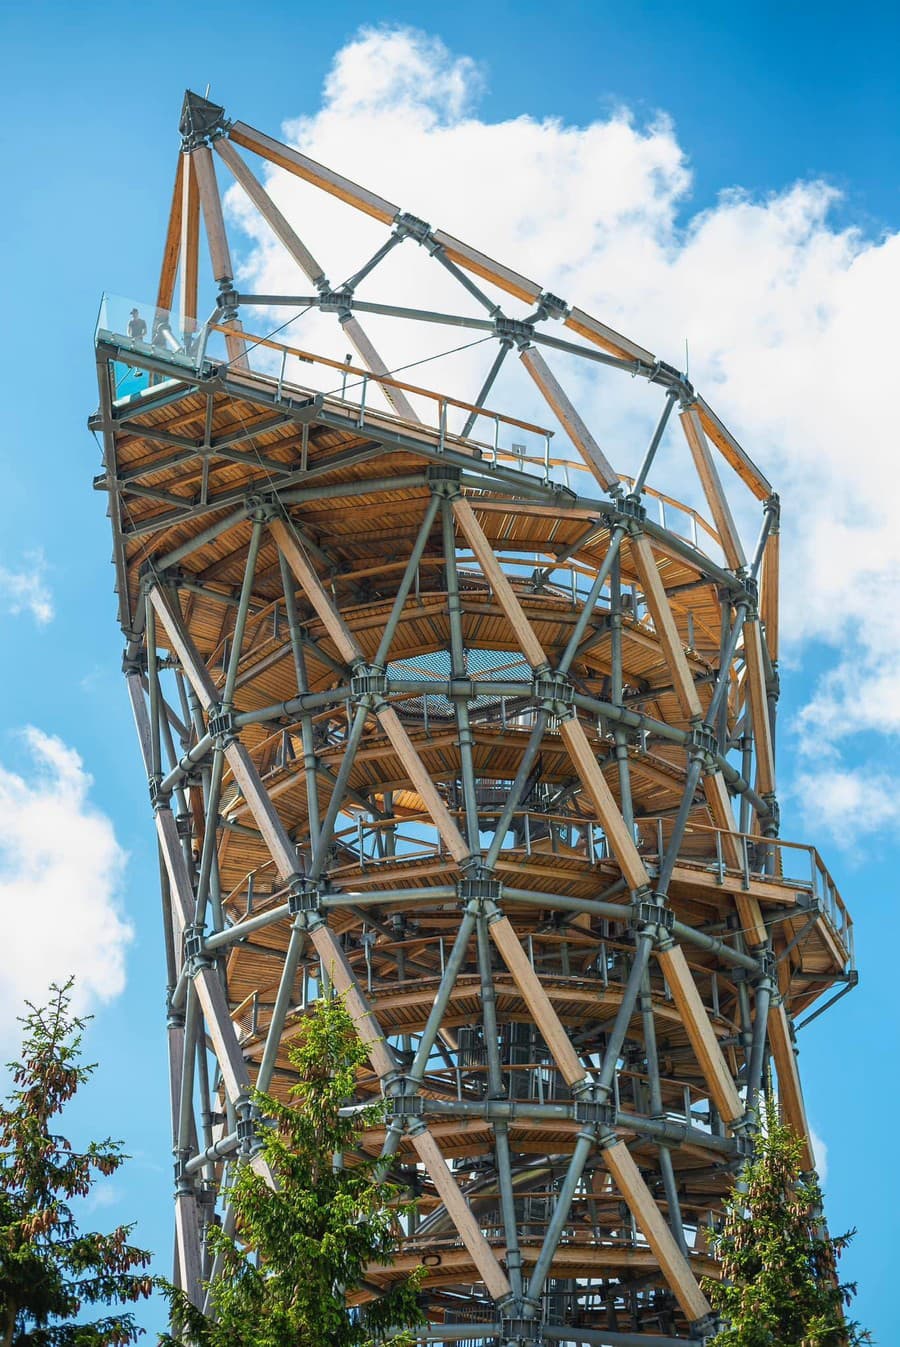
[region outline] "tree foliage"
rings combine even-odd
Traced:
[[[367,1056],[341,999],[325,999],[303,1023],[288,1052],[299,1077],[287,1105],[268,1094],[256,1092],[253,1100],[266,1123],[260,1130],[261,1153],[278,1185],[275,1192],[250,1164],[241,1165],[229,1194],[236,1216],[236,1237],[214,1229],[210,1240],[223,1259],[222,1271],[211,1285],[209,1318],[192,1306],[184,1294],[171,1288],[170,1299],[180,1334],[163,1340],[170,1347],[293,1347],[368,1347],[375,1343],[399,1347],[412,1340],[403,1330],[422,1322],[417,1297],[422,1269],[358,1312],[347,1307],[347,1294],[360,1286],[369,1263],[391,1264],[397,1249],[398,1217],[412,1209],[399,1188],[379,1175],[378,1162],[362,1154],[357,1145],[363,1129],[384,1120],[382,1103],[362,1107],[350,1117],[339,1112],[355,1096],[357,1071]]]
[[[95,1347],[134,1342],[140,1332],[130,1312],[109,1310],[110,1305],[133,1302],[150,1294],[154,1283],[145,1271],[151,1255],[128,1242],[132,1226],[117,1226],[111,1233],[81,1232],[71,1204],[90,1193],[99,1176],[113,1175],[125,1161],[120,1143],[108,1139],[91,1142],[85,1150],[77,1150],[66,1137],[52,1130],[56,1118],[96,1068],[81,1062],[81,1043],[86,1020],[71,1014],[71,979],[64,986],[51,986],[51,997],[45,1008],[28,1004],[20,1061],[9,1063],[13,1087],[0,1109],[0,1319],[4,1347]],[[79,1319],[86,1306],[103,1307],[107,1312],[92,1320]]]
[[[822,1219],[822,1195],[817,1176],[800,1177],[803,1144],[789,1126],[782,1122],[771,1099],[765,1104],[753,1153],[727,1202],[724,1226],[711,1240],[725,1278],[721,1281],[706,1279],[704,1290],[726,1325],[711,1342],[713,1347],[855,1347],[872,1339],[843,1314],[856,1292],[855,1284],[838,1282],[837,1261],[855,1232],[831,1238]]]

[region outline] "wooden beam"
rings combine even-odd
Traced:
[[[521,352],[520,359],[591,472],[604,490],[608,490],[619,481],[618,475],[549,368],[540,351],[534,347],[529,347]]]
[[[183,184],[185,164],[185,156],[179,153],[162,260],[157,295],[157,309],[171,311],[173,307],[175,285],[181,244],[181,231],[183,204]]]
[[[362,362],[371,373],[380,377],[390,377],[390,371],[359,322],[354,316],[342,320],[342,328],[350,343],[354,348]],[[421,419],[417,414],[403,391],[393,383],[384,383],[379,385],[387,399],[397,414],[406,420],[418,423]]]
[[[510,1284],[457,1183],[436,1141],[425,1126],[412,1134],[413,1144],[432,1180],[443,1203],[471,1257],[489,1294],[496,1301],[502,1301],[511,1294]]]
[[[200,145],[190,153],[197,179],[206,235],[214,278],[219,286],[226,289],[231,286],[233,279],[233,267],[216,176],[212,152],[207,145]],[[247,349],[241,333],[242,325],[238,318],[231,318],[226,333],[226,347],[229,363],[235,369],[248,371]]]
[[[768,1035],[778,1077],[779,1101],[783,1117],[803,1143],[804,1150],[801,1165],[806,1170],[815,1169],[815,1161],[794,1048],[787,1013],[783,1004],[779,1002],[770,1007],[768,1022]]]
[[[743,1108],[719,1044],[700,996],[693,976],[680,946],[674,944],[667,949],[657,949],[657,958],[669,985],[686,1031],[709,1088],[711,1096],[726,1126],[733,1123],[742,1116]]]
[[[230,140],[351,205],[385,224],[391,224],[400,208],[293,149],[241,122],[234,122],[227,133]]]
[[[541,295],[541,287],[532,281],[442,230],[434,230],[433,236],[443,249],[446,256],[460,267],[495,285],[525,303],[534,303]]]
[[[567,1083],[571,1086],[584,1082],[587,1073],[569,1037],[521,945],[513,927],[505,915],[489,922],[488,929],[508,969],[526,1002],[556,1064]]]
[[[577,307],[572,307],[564,320],[564,325],[601,348],[624,360],[636,360],[652,366],[657,363],[654,355]]]
[[[324,270],[309,251],[261,184],[227,138],[219,137],[212,144],[216,152],[228,166],[236,180],[272,230],[276,237],[312,283],[316,285],[325,279]]]
[[[683,713],[688,720],[699,719],[702,715],[702,709],[667,594],[661,580],[652,546],[645,533],[630,538],[630,548],[654,624],[655,630],[665,653],[677,697]]]
[[[604,1161],[643,1234],[658,1260],[660,1267],[689,1323],[702,1319],[712,1310],[701,1291],[687,1260],[678,1247],[673,1236],[625,1143],[617,1140],[602,1151]]]
[[[715,414],[702,397],[697,397],[696,404],[702,426],[707,436],[716,446],[729,464],[758,499],[763,501],[772,494],[772,486],[761,471],[752,461],[733,436]]]
[[[528,662],[534,669],[548,664],[546,655],[531,626],[502,568],[467,499],[461,495],[453,499],[454,515],[500,605],[504,612]]]
[[[300,583],[324,625],[341,658],[349,665],[364,658],[361,646],[331,602],[310,562],[292,530],[280,519],[273,519],[270,524],[270,531],[296,579]]]
[[[774,754],[766,693],[761,631],[758,619],[743,623],[743,638],[744,656],[747,669],[747,692],[749,697],[753,727],[756,764],[756,789],[763,797],[775,791],[775,773]]]
[[[777,663],[779,658],[780,556],[780,533],[773,531],[768,534],[763,560],[760,593],[760,616],[765,628],[765,636],[768,653],[773,664]]]
[[[745,558],[740,538],[711,453],[698,411],[692,405],[680,413],[680,420],[693,457],[696,469],[715,523],[727,564],[732,570],[740,570],[745,564]]]
[[[631,889],[636,890],[649,885],[650,880],[634,842],[603,774],[583,726],[577,718],[560,721],[559,730],[579,778],[593,803],[612,850]]]
[[[211,150],[204,144],[191,151],[189,156],[196,176],[214,279],[221,286],[229,285],[233,279],[233,268]]]
[[[199,254],[199,194],[196,175],[191,156],[182,155],[183,168],[181,177],[182,197],[180,216],[180,325],[182,332],[193,331],[198,317]]]

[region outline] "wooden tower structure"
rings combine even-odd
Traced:
[[[395,1268],[370,1268],[367,1294],[424,1261],[429,1341],[492,1344],[555,1342],[657,1347],[704,1338],[712,1323],[699,1278],[716,1273],[707,1237],[748,1144],[759,1091],[773,1088],[814,1165],[794,1045],[797,1016],[816,1014],[855,982],[851,921],[815,849],[780,839],[776,781],[779,502],[768,481],[682,372],[535,282],[189,93],[156,303],[105,301],[96,336],[103,470],[95,485],[108,494],[125,671],[158,837],[166,946],[178,1281],[202,1304],[208,1222],[231,1219],[217,1197],[231,1167],[255,1158],[251,1087],[288,1088],[286,1044],[307,1010],[332,983],[345,998],[370,1054],[358,1097],[387,1096],[387,1124],[365,1141],[420,1198]],[[386,229],[377,250],[336,289],[273,197],[272,165],[328,195]],[[368,333],[394,326],[476,337],[491,354],[480,388],[466,399],[391,372]],[[297,269],[296,295],[246,295],[237,288],[216,171],[237,183]],[[624,478],[562,386],[563,367],[583,381],[623,379],[655,410],[639,466]],[[377,290],[388,254],[416,251],[460,290],[457,312],[402,307]],[[355,355],[345,361],[295,344],[296,313],[329,314]],[[676,446],[685,454],[683,505],[652,484]],[[520,370],[522,402],[499,411],[489,400],[501,371]],[[216,289],[202,308],[201,225]],[[758,542],[744,544],[748,504],[762,516]]]

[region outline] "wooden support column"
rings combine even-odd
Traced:
[[[775,777],[774,756],[768,708],[761,633],[758,619],[744,622],[743,629],[744,654],[747,670],[747,690],[750,703],[756,754],[756,789],[763,797],[775,791]]]
[[[666,657],[677,697],[683,713],[688,720],[702,717],[702,709],[667,594],[661,580],[651,544],[645,533],[630,537],[630,546],[648,607],[652,616],[655,630]]]
[[[181,242],[181,232],[183,201],[183,182],[185,174],[185,155],[179,153],[160,273],[156,304],[158,309],[172,311]]]
[[[804,1150],[801,1165],[806,1170],[814,1170],[815,1162],[811,1138],[788,1018],[784,1005],[780,1003],[770,1006],[767,1030],[778,1077],[779,1101],[784,1118],[804,1144]]]
[[[475,1264],[489,1294],[498,1302],[511,1295],[511,1286],[448,1166],[435,1139],[423,1124],[422,1129],[412,1133],[412,1140],[418,1154],[431,1178],[446,1209]]]
[[[521,362],[529,373],[593,475],[604,489],[608,490],[619,481],[618,475],[608,460],[551,371],[539,350],[534,347],[527,347],[520,355]]]
[[[638,890],[650,884],[649,878],[631,834],[626,826],[582,724],[575,717],[560,722],[559,730],[577,774],[594,805],[613,852],[631,889]]]
[[[354,316],[342,320],[342,328],[350,343],[354,348],[362,362],[371,373],[377,376],[390,376],[390,371],[359,322]],[[417,414],[403,391],[392,384],[378,384],[381,390],[397,414],[406,420],[418,423],[421,419]]]
[[[729,504],[721,483],[698,412],[694,407],[689,407],[680,413],[680,420],[694,460],[695,466],[717,529],[727,564],[732,570],[740,570],[745,564],[745,556]]]
[[[198,184],[201,205],[214,279],[221,288],[229,290],[233,281],[233,268],[216,177],[212,153],[207,145],[200,145],[190,153]],[[241,336],[242,325],[239,319],[234,318],[229,321],[230,332],[226,332],[226,349],[230,363],[237,369],[249,370],[245,342]]]
[[[763,559],[760,595],[760,616],[765,628],[766,642],[770,658],[773,664],[777,664],[779,655],[779,586],[780,534],[773,528],[768,535]]]
[[[192,156],[182,154],[180,225],[180,256],[179,265],[181,282],[179,319],[181,332],[186,334],[194,331],[197,323],[199,270],[199,193]]]
[[[305,246],[290,224],[234,147],[227,138],[219,137],[213,141],[213,149],[228,166],[236,180],[272,230],[276,237],[314,285],[325,281],[324,270]]]
[[[531,1012],[536,1024],[543,1036],[559,1070],[568,1084],[574,1086],[584,1082],[587,1073],[568,1035],[522,947],[513,927],[505,915],[488,922],[488,930]]]
[[[691,1323],[702,1319],[712,1311],[700,1289],[687,1260],[680,1250],[654,1199],[624,1142],[617,1141],[603,1150],[604,1161],[621,1193],[652,1250],[682,1310]]]
[[[667,949],[657,949],[657,958],[671,990],[689,1039],[708,1085],[712,1099],[726,1126],[743,1116],[743,1108],[689,966],[680,946],[673,944]]]

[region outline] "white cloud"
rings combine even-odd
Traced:
[[[820,1182],[824,1185],[828,1176],[828,1146],[818,1133],[811,1128],[811,1138],[816,1168]]]
[[[52,596],[45,579],[46,563],[42,551],[25,553],[22,569],[10,569],[0,565],[0,604],[11,614],[17,616],[28,612],[39,625],[45,625],[54,618],[54,610]]]
[[[900,527],[900,492],[893,389],[894,312],[889,297],[900,290],[900,234],[872,238],[834,223],[835,189],[822,181],[801,181],[761,199],[731,186],[710,209],[689,214],[690,167],[673,125],[663,117],[639,126],[625,109],[582,126],[525,117],[488,123],[473,112],[483,76],[473,64],[424,34],[403,30],[364,30],[336,55],[318,113],[286,124],[286,134],[303,151],[512,266],[679,366],[689,339],[691,377],[782,493],[784,654],[790,662],[813,640],[827,651],[826,668],[799,720],[802,749],[831,756],[832,778],[805,781],[824,827],[838,821],[840,790],[863,789],[859,776],[842,768],[840,754],[861,749],[852,736],[871,729],[900,734]],[[271,191],[336,285],[387,237],[383,228],[277,169],[265,175]],[[559,357],[553,361],[598,437],[622,471],[635,464],[659,400],[656,392]],[[473,312],[457,285],[407,242],[365,282],[361,297]],[[308,285],[234,187],[227,205],[252,238],[242,266],[242,284],[264,293],[303,293]],[[366,323],[391,368],[467,340],[459,331],[435,328],[422,337],[384,319]],[[471,396],[494,352],[488,345],[415,373],[422,382]],[[510,359],[490,403],[546,419],[531,387]],[[343,356],[347,343],[333,322],[313,312],[291,331],[296,342]],[[664,447],[656,484],[683,490],[683,458],[675,432]],[[896,815],[869,790],[870,822],[891,822]],[[739,513],[751,546],[760,515],[755,501]],[[516,304],[501,296],[505,310],[515,316]],[[898,784],[882,779],[888,799]]]
[[[126,856],[116,839],[111,821],[89,801],[91,781],[77,752],[58,739],[30,726],[22,733],[34,766],[26,778],[0,763],[0,909],[4,923],[6,947],[10,954],[0,967],[0,1034],[8,1041],[15,1040],[15,1015],[21,1013],[24,998],[42,1003],[51,980],[64,981],[71,973],[76,976],[75,1004],[79,1011],[120,994],[125,984],[124,956],[133,932],[120,913],[118,899]]]

